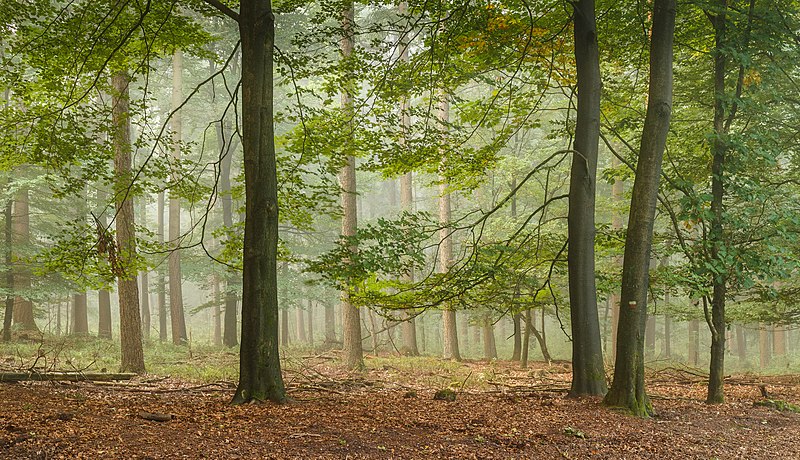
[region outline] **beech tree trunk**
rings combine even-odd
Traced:
[[[780,326],[773,326],[771,330],[773,341],[773,351],[775,356],[786,356],[786,331],[784,327]]]
[[[324,320],[325,338],[324,340],[325,346],[330,348],[334,346],[337,340],[336,335],[336,325],[335,306],[327,301],[324,305]]]
[[[164,343],[167,339],[167,316],[166,293],[166,283],[163,265],[162,263],[157,270],[157,296],[159,324],[159,341]],[[165,195],[164,191],[160,191],[157,200],[157,213],[158,239],[159,243],[163,244],[165,240],[165,224],[164,220],[165,202]]]
[[[771,354],[770,338],[769,333],[765,324],[759,322],[759,364],[761,369],[765,369],[768,367],[771,360]]]
[[[644,370],[644,338],[646,334],[649,275],[651,248],[663,153],[665,149],[671,114],[673,78],[673,45],[676,9],[676,0],[654,0],[654,6],[650,53],[650,80],[647,111],[643,128],[640,151],[633,188],[623,264],[621,300],[614,378],[611,389],[604,400],[605,404],[626,408],[635,416],[651,416],[652,407],[645,391]],[[655,337],[655,325],[653,321],[651,335]]]
[[[484,350],[484,358],[488,360],[497,359],[497,351],[494,332],[494,328],[490,317],[484,318],[482,328],[483,332]]]
[[[699,366],[699,320],[693,319],[688,323],[688,364],[691,366]]]
[[[87,297],[85,292],[73,294],[72,325],[71,335],[88,335],[88,318]]]
[[[611,224],[612,230],[619,231],[623,229],[623,218],[619,206],[623,200],[624,188],[623,180],[615,179],[612,188],[612,200],[613,204],[612,213],[612,220]],[[619,320],[620,304],[620,294],[617,292],[613,292],[609,299],[611,311],[611,348],[610,359],[613,363],[616,359],[617,337],[617,329]],[[612,156],[612,167],[616,168],[620,165],[620,161],[616,156]],[[622,258],[615,256],[614,261],[615,265],[622,266]]]
[[[364,369],[360,313],[358,308],[351,303],[349,290],[345,289],[341,294],[344,362],[349,369]],[[346,159],[346,163],[339,174],[343,212],[341,233],[343,237],[352,237],[356,235],[357,227],[357,196],[355,166],[355,157],[348,152]],[[349,61],[355,47],[354,34],[355,25],[354,14],[354,8],[352,0],[344,2],[344,10],[341,18],[343,34],[341,41],[342,60]],[[341,93],[341,104],[342,110],[346,117],[352,118],[354,114],[353,104],[352,83],[348,76],[345,80],[345,85]],[[358,249],[351,246],[350,251],[355,253]]]
[[[314,328],[313,313],[314,301],[309,299],[308,302],[308,313],[307,317],[308,321],[308,342],[310,346],[314,347]]]
[[[238,144],[238,136],[233,136],[230,122],[226,120],[224,125],[220,124],[217,131],[221,154],[220,165],[220,188],[219,192],[223,213],[223,225],[227,228],[233,227],[233,205],[231,191],[231,170],[232,158]],[[226,284],[224,296],[225,301],[224,312],[224,329],[223,344],[228,347],[234,347],[238,345],[237,330],[237,319],[238,297],[235,289],[240,283],[236,278],[236,272],[229,269],[226,273]]]
[[[133,198],[129,193],[132,179],[131,166],[131,149],[129,103],[129,90],[130,78],[126,72],[121,71],[114,74],[112,78],[113,91],[112,100],[112,138],[114,150],[114,166],[116,179],[124,186],[115,188],[116,220],[116,233],[122,272],[118,277],[117,289],[119,297],[121,354],[121,372],[144,373],[145,369],[142,344],[141,322],[139,306],[139,296],[135,271],[131,268],[136,257],[136,243]]]
[[[213,277],[213,288],[212,292],[213,300],[213,342],[215,346],[222,346],[222,331],[221,314],[220,303],[221,299],[220,292],[220,281],[219,276],[215,275]]]
[[[523,316],[519,313],[515,313],[512,318],[513,324],[513,348],[511,360],[513,362],[519,361],[521,356],[522,342],[521,317]]]
[[[182,78],[183,60],[181,50],[176,49],[173,55],[172,122],[172,128],[175,144],[172,150],[172,182],[176,188],[171,190],[169,202],[169,233],[170,251],[168,259],[169,273],[169,294],[172,341],[174,345],[181,345],[186,343],[187,339],[182,291],[181,254],[181,236],[180,199],[177,193],[177,183],[181,181],[180,169],[182,130],[181,112],[177,109],[183,101],[182,90]]]
[[[439,211],[440,235],[439,260],[438,269],[440,273],[448,273],[452,264],[453,244],[450,226],[451,216],[451,199],[448,185],[444,177],[440,176],[439,193]],[[458,339],[456,312],[448,302],[444,304],[442,314],[443,344],[443,355],[445,359],[461,361]],[[447,124],[449,120],[449,99],[445,92],[441,90],[440,96],[438,116],[440,123],[440,129],[444,132],[447,128]]]
[[[740,361],[740,364],[746,362],[747,358],[747,345],[745,332],[743,327],[739,323],[735,327],[737,351],[737,355]]]
[[[604,395],[607,389],[605,378],[597,303],[594,256],[596,175],[599,135],[601,83],[594,0],[578,0],[572,3],[574,11],[574,44],[577,75],[577,118],[575,131],[574,150],[570,176],[568,231],[569,244],[568,261],[569,292],[573,348],[572,353],[573,374],[570,395]]]
[[[273,90],[274,17],[270,0],[241,0],[238,19],[242,53],[242,143],[244,154],[246,212],[244,242],[242,313],[240,360],[240,379],[232,402],[238,404],[256,400],[268,400],[281,403],[286,401],[285,388],[281,373],[278,345],[277,253],[278,227],[277,170],[274,139]]]
[[[113,335],[112,330],[111,299],[110,292],[105,289],[98,290],[98,338],[107,339],[111,340]],[[106,205],[108,198],[108,194],[103,186],[99,186],[97,192],[96,214],[97,224],[104,228],[108,225]]]
[[[150,297],[149,278],[148,269],[146,268],[140,273],[141,293],[141,312],[142,322],[143,340],[147,341],[150,337],[151,319]],[[147,228],[147,222],[146,218],[147,210],[147,197],[146,195],[141,198],[141,226]]]
[[[7,291],[5,302],[3,329],[3,341],[8,342],[11,340],[11,331],[14,307],[14,281],[13,260],[13,225],[12,221],[13,211],[13,200],[8,200],[5,207],[4,216],[5,226],[4,224],[5,266],[4,287]],[[60,315],[59,318],[59,325],[58,329],[60,329]]]
[[[303,343],[307,341],[305,326],[305,322],[304,313],[302,306],[302,301],[300,301],[296,308],[296,322],[297,338],[299,343]]]
[[[24,262],[17,262],[13,265],[14,273],[14,290],[16,294],[14,304],[13,323],[23,330],[30,331],[40,331],[35,321],[33,303],[29,299],[31,287],[31,277],[29,269]],[[30,225],[29,192],[28,187],[21,187],[15,195],[12,222],[14,234],[14,246],[18,250],[26,248],[30,243]]]

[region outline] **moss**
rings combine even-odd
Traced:
[[[777,410],[783,412],[787,412],[800,413],[800,406],[788,402],[783,400],[779,400],[765,399],[766,400],[754,402],[754,406],[766,407]]]
[[[452,402],[456,400],[456,392],[451,389],[447,388],[436,391],[433,400],[440,400]]]

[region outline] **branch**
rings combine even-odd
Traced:
[[[240,19],[239,13],[233,10],[229,7],[224,4],[219,0],[204,0],[207,4],[213,7],[226,16],[227,16],[237,22],[239,22],[239,17]]]

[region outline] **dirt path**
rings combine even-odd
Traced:
[[[411,392],[373,388],[348,391],[314,390],[293,391],[294,403],[284,406],[261,404],[233,407],[227,404],[232,392],[228,389],[214,391],[214,386],[185,390],[166,384],[161,389],[114,388],[85,384],[24,383],[0,385],[0,457],[9,459],[98,458],[144,459],[377,458],[568,458],[653,459],[682,458],[800,458],[800,415],[752,406],[760,397],[756,385],[729,386],[729,403],[715,407],[702,404],[702,385],[656,384],[650,387],[659,416],[646,420],[635,419],[603,408],[597,399],[568,399],[560,392],[462,393],[455,402],[433,401],[433,390]],[[779,398],[797,402],[798,386],[778,382],[769,389]],[[174,420],[159,423],[140,419],[139,411],[174,414]]]

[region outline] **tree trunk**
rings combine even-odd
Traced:
[[[136,254],[136,243],[133,201],[130,191],[132,178],[131,169],[131,153],[129,103],[129,90],[130,78],[125,71],[115,73],[112,79],[113,93],[112,100],[112,135],[114,150],[114,166],[116,179],[121,182],[121,186],[115,187],[116,223],[117,246],[120,252],[118,257],[122,264],[119,271],[117,288],[119,297],[121,353],[121,371],[126,372],[145,373],[142,343],[141,322],[139,306],[139,296],[135,271],[132,269]]]
[[[143,338],[146,342],[150,337],[151,319],[150,298],[150,294],[148,268],[147,267],[140,273],[141,291],[141,311]],[[141,198],[141,226],[147,229],[147,222],[146,218],[147,212],[147,194]]]
[[[484,358],[488,360],[497,359],[497,352],[495,339],[494,332],[494,328],[491,319],[487,317],[483,319],[482,331],[483,329],[484,353]]]
[[[159,324],[159,341],[163,343],[167,340],[167,316],[166,293],[166,283],[163,265],[161,263],[157,269],[157,296]],[[164,191],[160,191],[157,200],[157,213],[158,239],[159,243],[163,244],[165,240],[165,224],[164,220],[165,202],[165,195]]]
[[[737,355],[741,364],[746,362],[747,358],[747,351],[746,353],[747,345],[745,331],[741,325],[737,324],[735,327],[736,340],[737,350]]]
[[[313,314],[313,310],[314,302],[309,299],[308,302],[308,312],[307,316],[308,322],[308,341],[309,345],[313,348],[314,344],[314,329]]]
[[[85,292],[73,294],[72,325],[71,335],[88,335],[88,318],[87,297]]]
[[[296,324],[297,338],[299,343],[305,343],[307,340],[305,326],[306,326],[305,322],[304,313],[302,306],[302,302],[299,300],[296,309]]]
[[[280,322],[281,326],[280,331],[280,341],[281,347],[288,347],[290,340],[288,313],[288,309],[282,309],[280,312]]]
[[[246,213],[244,242],[242,316],[240,358],[240,380],[232,403],[240,404],[254,400],[269,400],[281,403],[286,401],[285,388],[281,373],[278,345],[277,253],[278,229],[277,171],[274,140],[273,87],[274,18],[270,0],[241,0],[238,20],[242,53],[242,142],[244,154]]]
[[[771,358],[771,353],[770,338],[769,333],[765,324],[759,322],[759,363],[762,370],[768,368]]]
[[[523,369],[527,368],[529,355],[530,338],[531,328],[528,326],[532,324],[531,315],[531,310],[529,309],[524,312],[524,317],[523,315],[525,325],[523,335],[521,352],[520,367]]]
[[[409,356],[418,356],[419,352],[417,343],[416,324],[415,313],[411,311],[406,313],[406,317],[401,326],[402,339],[401,354]],[[412,173],[408,172],[400,178],[400,198],[402,210],[409,213],[413,212],[413,180]],[[403,102],[402,114],[403,126],[406,127],[409,120],[407,102]],[[414,283],[414,269],[405,274],[404,281],[410,283]]]
[[[185,344],[187,340],[182,291],[181,256],[181,220],[180,216],[181,208],[178,194],[177,185],[181,180],[180,171],[182,128],[181,112],[177,109],[183,101],[182,90],[182,51],[176,49],[173,56],[172,119],[172,129],[175,143],[172,150],[172,175],[171,179],[174,187],[170,194],[169,205],[169,233],[170,251],[168,259],[169,273],[169,294],[172,341],[175,345]]]
[[[347,286],[341,294],[344,362],[345,366],[351,369],[364,369],[361,329],[361,322],[359,309],[351,303],[349,290],[353,286]],[[355,158],[349,151],[346,155],[346,163],[339,173],[339,177],[343,215],[341,235],[346,238],[355,236],[357,229],[357,216],[358,212],[355,167]],[[343,61],[349,61],[355,47],[354,34],[355,30],[354,9],[352,0],[348,0],[344,4],[341,20],[343,35],[341,39],[341,52]],[[344,115],[350,119],[354,117],[352,81],[347,77],[341,92],[341,107]],[[349,250],[354,254],[358,248],[353,246]]]
[[[220,291],[220,280],[219,276],[215,275],[213,277],[213,289],[212,293],[213,297],[213,342],[215,346],[222,346],[222,334],[221,311],[220,304],[221,300]]]
[[[220,153],[220,177],[219,194],[223,212],[223,225],[229,229],[233,227],[233,205],[231,191],[231,172],[232,158],[238,146],[238,136],[233,135],[230,121],[225,119],[224,123],[220,123],[217,130]],[[237,319],[238,298],[235,287],[239,285],[235,270],[229,269],[226,273],[226,284],[224,297],[225,301],[224,312],[224,329],[223,344],[228,347],[234,347],[238,345],[237,332],[238,328]]]
[[[544,360],[549,364],[552,362],[552,357],[550,353],[547,345],[545,336],[544,323],[542,323],[542,330],[540,331],[535,327],[532,321],[531,321],[528,326],[531,332],[532,332],[538,343]]]
[[[451,198],[448,185],[444,177],[440,176],[439,193],[439,214],[440,232],[439,263],[438,267],[439,272],[445,274],[449,272],[453,256],[453,244],[450,225],[451,217]],[[456,312],[447,301],[443,306],[442,317],[443,339],[443,355],[445,359],[461,360],[459,349],[456,316]],[[445,92],[441,90],[440,95],[438,118],[440,122],[440,129],[444,132],[447,128],[447,124],[449,120],[449,99]]]
[[[27,331],[39,331],[35,321],[33,303],[28,298],[32,286],[30,272],[25,262],[18,262],[14,266],[14,290],[17,294],[15,298],[13,318],[13,322],[17,327]],[[14,229],[14,246],[19,250],[25,251],[30,243],[30,225],[29,192],[28,187],[21,187],[17,192],[14,200],[12,224]]]
[[[14,272],[12,267],[13,261],[13,200],[8,200],[6,205],[4,214],[5,226],[4,238],[5,248],[5,266],[4,287],[6,290],[6,296],[4,313],[3,332],[3,341],[8,342],[11,340],[11,333],[14,304]]]
[[[611,228],[615,231],[621,231],[623,228],[623,219],[622,214],[619,208],[623,200],[624,188],[623,180],[615,179],[612,188],[612,199],[613,203]],[[620,310],[620,294],[617,292],[613,292],[609,299],[611,311],[611,348],[610,359],[613,363],[616,359],[617,337],[617,332]],[[612,156],[612,167],[616,168],[620,165],[620,161],[616,156]],[[614,261],[616,266],[622,266],[622,258],[615,256]]]
[[[650,314],[647,319],[645,330],[645,348],[646,356],[651,358],[655,356],[656,340],[656,317]]]
[[[652,406],[645,391],[644,370],[644,339],[646,334],[650,255],[663,154],[669,129],[672,101],[673,74],[672,70],[674,29],[676,12],[676,0],[655,0],[654,5],[650,60],[650,80],[648,103],[635,179],[633,186],[623,265],[620,315],[618,328],[617,351],[612,387],[604,401],[608,405],[626,408],[635,416],[647,416],[652,414]],[[653,321],[653,338],[655,326]]]
[[[111,340],[113,335],[112,330],[111,298],[110,293],[107,289],[102,289],[98,291],[98,338]],[[108,198],[107,190],[101,185],[97,190],[96,216],[97,224],[104,229],[108,226],[106,206]]]
[[[333,347],[337,340],[336,337],[336,326],[335,305],[326,302],[324,305],[324,320],[325,338],[324,342],[326,347]]]
[[[773,351],[775,356],[786,356],[786,329],[782,326],[773,326],[771,329],[773,341]]]
[[[699,320],[693,318],[688,325],[688,365],[697,367],[699,364]]]
[[[575,132],[574,151],[570,176],[568,231],[569,246],[568,261],[569,291],[573,345],[572,356],[573,375],[570,396],[606,394],[606,385],[596,295],[594,249],[595,223],[594,219],[596,175],[599,135],[601,83],[594,0],[579,0],[572,3],[574,11],[574,44],[577,75],[577,118]]]
[[[663,353],[666,358],[671,358],[671,349],[672,327],[672,320],[670,316],[665,316],[664,321],[664,332]]]
[[[513,362],[520,361],[521,356],[522,344],[521,313],[515,313],[512,318],[513,324],[513,348],[511,360]]]

